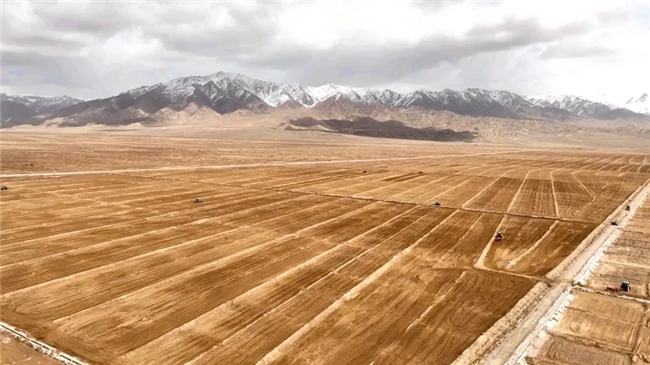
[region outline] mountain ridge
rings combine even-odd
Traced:
[[[121,93],[137,96],[154,90],[169,95],[173,98],[190,96],[196,88],[211,84],[215,85],[215,90],[205,95],[212,99],[219,99],[218,90],[228,90],[232,97],[242,97],[244,93],[252,94],[272,108],[289,105],[311,108],[333,97],[347,99],[351,101],[405,108],[417,107],[427,109],[451,111],[462,115],[503,117],[510,118],[556,118],[567,119],[566,111],[579,117],[587,116],[596,118],[612,119],[612,111],[623,108],[618,105],[593,101],[581,97],[568,95],[554,96],[544,99],[533,98],[504,90],[494,90],[475,88],[460,90],[445,89],[441,90],[420,89],[409,93],[400,93],[387,89],[356,88],[332,83],[314,87],[295,83],[284,84],[258,80],[236,73],[219,72],[205,76],[192,76],[176,78],[164,83],[138,87]],[[619,112],[624,116],[634,116],[627,112]],[[532,110],[539,106],[543,110]],[[541,99],[548,103],[540,103]]]
[[[65,95],[56,97],[26,96],[9,95],[4,93],[0,93],[0,121],[5,122],[11,120],[28,121],[33,117],[45,113],[52,113],[68,107],[76,105],[86,101],[81,99],[75,98]],[[26,124],[33,124],[33,122]]]
[[[3,127],[25,124],[36,125],[51,121],[67,126],[79,126],[89,124],[122,125],[139,122],[148,125],[162,124],[161,117],[182,111],[187,108],[204,110],[204,115],[257,114],[271,114],[292,111],[305,114],[311,110],[336,116],[377,116],[412,111],[429,113],[446,112],[472,118],[500,118],[516,120],[532,120],[562,122],[581,122],[587,120],[618,121],[622,120],[645,124],[650,122],[650,116],[608,103],[593,101],[578,96],[564,95],[541,98],[530,97],[507,91],[472,88],[461,90],[444,89],[439,91],[422,89],[407,93],[400,93],[387,89],[358,88],[334,84],[327,84],[315,87],[294,83],[285,84],[253,79],[237,73],[218,72],[210,75],[180,77],[164,82],[138,87],[108,98],[78,102],[53,111],[34,110],[35,115],[25,108],[20,117],[15,117],[8,121],[3,117]],[[81,100],[64,96],[59,98],[70,103]],[[634,97],[630,103],[644,99]],[[16,98],[2,94],[4,99]]]

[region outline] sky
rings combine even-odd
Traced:
[[[447,88],[458,90],[473,87],[511,91],[530,96],[569,94],[598,98],[626,98],[650,91],[650,1],[524,0],[494,2],[490,1],[309,1],[258,2],[248,1],[131,1],[56,2],[2,0],[2,91],[9,94],[50,96],[67,95],[88,99],[108,97],[139,86],[165,82],[177,77],[210,74],[220,71],[239,73],[255,79],[286,83],[294,82],[315,86],[332,83],[350,86],[389,89],[403,93],[421,89],[439,90]]]

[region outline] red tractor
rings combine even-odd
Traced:
[[[503,238],[503,234],[502,236],[501,232],[497,232],[497,234],[496,234],[494,239],[496,240],[494,241],[501,241]]]
[[[623,281],[620,286],[621,287],[607,287],[606,290],[608,291],[619,292],[621,291],[625,292],[629,292],[631,289],[630,283],[627,281]]]

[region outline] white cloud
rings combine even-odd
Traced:
[[[477,87],[508,90],[528,94],[590,94],[606,93],[620,97],[642,93],[650,83],[650,4],[639,2],[593,1],[513,1],[473,2],[332,1],[277,3],[138,2],[134,3],[22,2],[2,3],[3,88],[5,92],[42,95],[68,94],[88,98],[109,96],[139,85],[156,83],[180,76],[209,74],[218,71],[240,72],[251,77],[281,82],[303,82],[311,85],[332,82],[361,87],[385,87],[404,92],[420,88],[436,89]],[[76,65],[79,74],[70,76]],[[64,65],[59,75],[56,64]]]

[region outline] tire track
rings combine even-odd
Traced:
[[[304,325],[281,343],[265,355],[256,363],[259,365],[267,365],[278,359],[284,351],[310,330],[314,328],[324,321],[328,316],[343,306],[347,302],[358,295],[362,290],[366,288],[390,269],[396,265],[406,256],[410,253],[417,244],[428,237],[434,231],[430,231],[415,242],[395,255],[387,262],[342,296],[315,317],[308,323]],[[442,224],[454,214],[452,214],[437,224]]]
[[[345,262],[338,266],[330,269],[322,276],[315,278],[305,287],[268,309],[255,315],[251,320],[244,320],[243,327],[221,329],[211,328],[210,332],[227,333],[218,337],[213,346],[201,346],[203,351],[198,351],[194,345],[189,348],[190,352],[185,352],[167,360],[165,364],[197,361],[218,347],[228,346],[232,338],[240,333],[247,331],[272,315],[282,310],[293,302],[303,302],[298,299],[304,296],[314,288],[325,285],[327,281],[332,281],[361,257],[382,244],[385,240],[389,240],[407,230],[419,221],[426,218],[430,213],[423,210],[417,213],[418,218],[414,221],[412,216],[420,207],[415,207],[344,243],[338,245],[303,264],[299,267],[295,267],[231,300],[222,304],[218,307],[196,319],[172,330],[146,346],[126,355],[133,362],[140,362],[148,356],[151,350],[160,353],[168,351],[157,349],[164,344],[166,349],[182,347],[183,343],[176,340],[181,332],[206,325],[215,326],[215,321],[219,318],[227,318],[227,314],[234,305],[248,301],[262,301],[266,297],[273,296],[272,289],[277,287],[279,283],[300,271],[304,271],[310,266],[316,265],[322,258],[342,250],[346,247],[355,249]],[[379,233],[381,237],[384,230],[391,234],[383,240],[379,239],[373,246],[355,246],[350,243]],[[256,299],[256,295],[263,298]]]
[[[85,340],[101,347],[107,346],[113,349],[116,355],[125,353],[133,350],[186,322],[212,310],[222,302],[247,291],[298,264],[306,261],[338,244],[334,242],[327,244],[322,240],[307,241],[305,237],[301,235],[283,239],[279,239],[256,249],[240,251],[232,256],[225,262],[221,260],[207,264],[183,274],[121,297],[114,302],[104,304],[116,308],[132,308],[128,311],[143,318],[147,318],[147,322],[132,324],[133,319],[121,314],[111,320],[117,320],[127,326],[128,340],[123,336],[108,332],[113,325],[109,325],[108,319],[99,319],[94,316],[101,308],[89,308],[69,316],[56,319],[54,323],[62,326],[62,330],[67,333],[73,333],[91,324],[96,330],[93,334],[87,333]],[[172,307],[160,307],[157,300],[164,293],[169,293],[171,289],[175,293],[198,293],[191,303],[177,303]],[[365,232],[369,229],[365,226],[348,231],[349,238],[338,237],[346,241]],[[380,205],[374,205],[374,213],[382,212],[386,218],[393,213]],[[214,286],[215,274],[224,275],[225,283]],[[240,271],[247,270],[239,276],[233,277],[229,274],[230,269]],[[292,245],[301,242],[305,245],[302,250],[293,250]],[[187,287],[189,279],[192,279],[191,287]],[[152,332],[155,321],[157,330]],[[268,262],[268,257],[274,258]],[[113,313],[123,313],[119,311]]]

